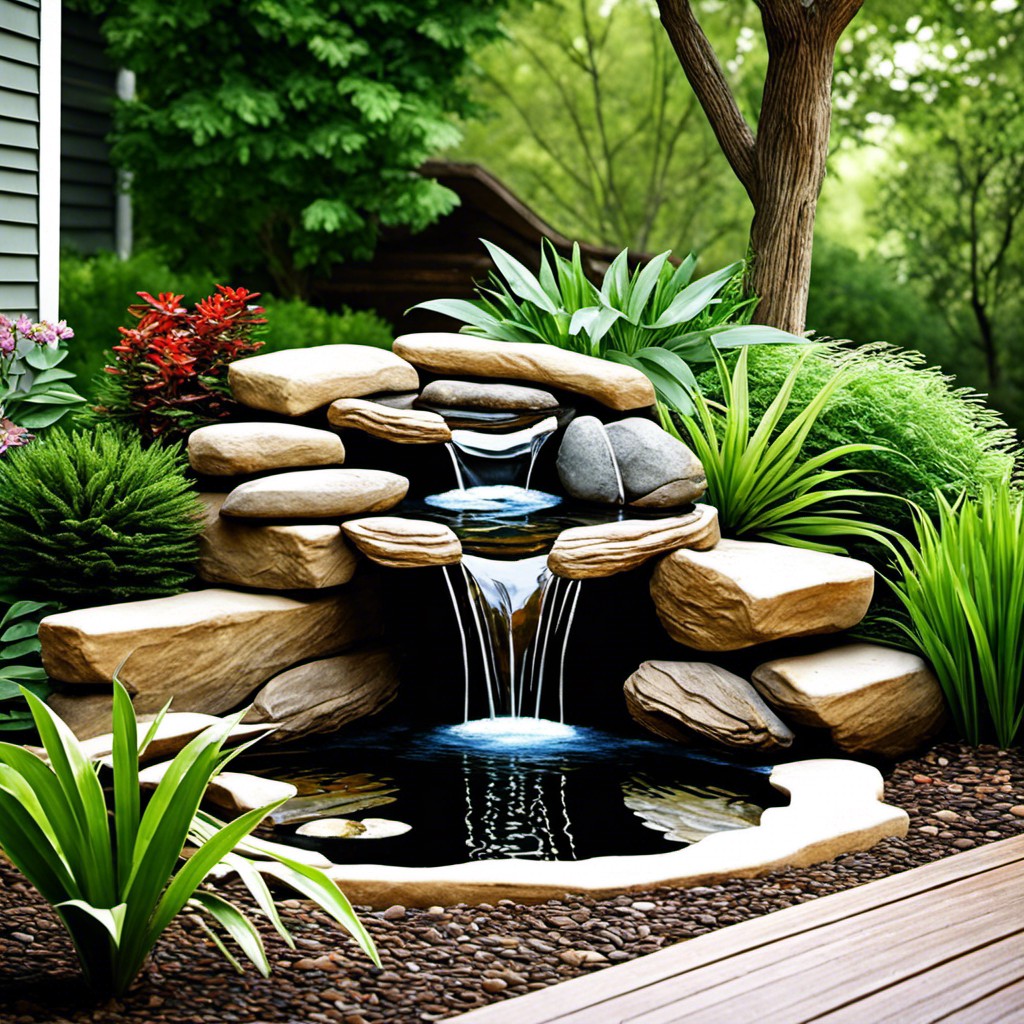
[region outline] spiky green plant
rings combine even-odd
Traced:
[[[186,907],[207,915],[230,936],[264,976],[271,971],[259,933],[238,906],[200,885],[219,864],[234,869],[274,928],[292,945],[258,866],[234,851],[283,799],[248,812],[226,825],[198,812],[207,785],[244,746],[227,751],[222,748],[242,714],[218,722],[193,739],[174,757],[144,809],[140,797],[139,763],[167,708],[157,717],[140,743],[135,712],[125,689],[115,679],[113,716],[112,791],[110,798],[101,783],[99,763],[91,761],[68,726],[29,690],[24,691],[48,758],[45,762],[20,746],[0,742],[0,848],[56,910],[76,949],[86,980],[98,993],[124,994],[169,923]],[[358,941],[361,947],[379,964],[373,943],[337,886],[325,874],[260,845],[259,853],[273,858],[272,875],[315,901]],[[241,968],[215,931],[209,932],[236,970]],[[191,857],[181,860],[186,842],[196,847]]]
[[[578,244],[573,247],[572,260],[564,259],[547,240],[542,244],[539,277],[494,243],[483,242],[502,277],[491,275],[488,287],[477,288],[480,300],[440,299],[421,303],[417,307],[448,315],[464,322],[463,333],[512,342],[540,342],[635,367],[651,379],[660,400],[685,415],[693,412],[692,395],[700,389],[689,363],[710,363],[717,350],[770,343],[802,343],[805,339],[774,328],[748,324],[756,299],[742,295],[743,263],[738,261],[693,282],[697,258],[692,252],[676,267],[670,261],[671,251],[664,252],[630,273],[626,249],[612,261],[598,289],[585,274]]]
[[[94,433],[53,431],[29,446],[9,452],[0,463],[0,548],[3,552],[4,572],[18,581],[18,593],[30,599],[59,601],[71,606],[167,595],[181,591],[195,574],[202,509],[184,474],[184,460],[179,448],[141,447],[140,439],[103,427]]]
[[[915,515],[916,541],[900,538],[893,547],[902,577],[891,584],[911,621],[891,620],[932,663],[958,729],[969,742],[977,744],[991,728],[1003,748],[1015,743],[1024,718],[1024,507],[1019,496],[1006,487],[989,487],[977,498],[951,503],[939,493],[937,524],[920,509]]]
[[[708,499],[718,510],[723,531],[732,536],[752,535],[768,540],[829,552],[845,552],[845,547],[818,539],[839,536],[860,536],[875,540],[887,532],[885,527],[864,522],[861,512],[840,505],[847,499],[871,499],[877,494],[867,489],[833,485],[856,471],[835,466],[844,457],[878,450],[877,444],[847,443],[808,458],[802,448],[818,416],[844,378],[839,368],[795,414],[789,407],[802,362],[814,352],[810,346],[793,367],[755,429],[751,422],[748,373],[748,349],[741,351],[732,371],[718,353],[715,358],[725,403],[723,408],[699,394],[694,396],[695,416],[683,418],[683,437],[669,415],[663,413],[663,426],[689,444],[702,463],[708,480]],[[788,411],[787,426],[779,428]]]

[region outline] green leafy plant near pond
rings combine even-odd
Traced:
[[[439,299],[415,306],[463,320],[463,333],[511,342],[540,342],[635,367],[649,377],[661,401],[686,415],[694,412],[692,397],[700,388],[689,364],[713,362],[716,350],[771,343],[799,343],[805,339],[770,327],[748,324],[756,299],[742,295],[743,262],[734,263],[693,282],[697,256],[690,254],[676,267],[665,251],[630,273],[626,249],[611,262],[599,288],[585,274],[578,245],[574,245],[572,260],[565,259],[546,241],[542,246],[539,277],[495,244],[483,242],[502,277],[492,275],[487,286],[477,288],[480,300]]]
[[[1019,496],[1004,488],[985,487],[979,497],[953,504],[937,493],[938,523],[919,510],[915,517],[916,537],[913,542],[901,538],[894,548],[901,577],[891,585],[911,621],[892,621],[933,665],[959,731],[970,743],[979,744],[991,729],[1002,747],[1014,744],[1024,719],[1024,509]]]
[[[825,538],[859,536],[876,540],[887,530],[862,521],[857,511],[844,505],[849,499],[874,499],[876,493],[863,488],[833,485],[856,472],[837,465],[844,458],[876,451],[879,446],[868,443],[848,443],[812,456],[805,451],[807,438],[830,398],[843,383],[844,373],[838,368],[807,402],[792,409],[794,391],[804,361],[813,356],[813,349],[806,346],[783,381],[776,396],[755,425],[751,416],[747,348],[741,351],[732,370],[716,352],[719,391],[725,396],[724,408],[698,393],[694,396],[695,415],[682,418],[682,434],[669,415],[662,416],[665,428],[688,443],[703,464],[708,483],[707,499],[718,509],[722,531],[733,537],[749,536],[829,552],[845,552],[845,548]]]
[[[782,345],[751,348],[748,361],[748,395],[751,426],[759,424],[790,374],[796,369],[790,401],[777,426],[783,429],[842,369],[843,375],[816,418],[804,442],[804,455],[814,457],[850,443],[870,443],[877,447],[842,460],[842,467],[856,469],[850,480],[904,500],[873,499],[869,508],[857,499],[853,505],[913,537],[912,501],[931,514],[938,513],[937,492],[954,502],[963,491],[978,497],[986,487],[1012,478],[1016,470],[1018,445],[1015,436],[981,398],[966,388],[956,388],[951,378],[925,364],[922,356],[879,343],[857,348],[833,343],[816,345],[808,357],[805,348]],[[697,377],[702,391],[710,400],[721,402],[725,397],[722,378],[714,369]]]
[[[320,872],[247,837],[283,800],[249,811],[227,825],[198,811],[208,784],[243,747],[225,751],[224,745],[241,714],[208,728],[176,755],[144,809],[140,795],[139,762],[163,717],[163,711],[140,740],[134,710],[125,688],[114,680],[112,790],[109,799],[100,778],[100,766],[90,760],[69,727],[32,693],[24,691],[49,763],[19,746],[0,742],[0,848],[55,909],[74,944],[87,981],[98,993],[120,995],[126,991],[167,926],[186,908],[208,917],[216,929],[222,929],[265,977],[271,970],[259,932],[240,908],[212,890],[199,888],[212,870],[222,864],[236,872],[266,918],[293,949],[294,945],[256,863],[235,850],[247,840],[275,878],[313,900],[348,932],[379,966],[375,945],[335,883]],[[215,929],[207,932],[236,969],[242,969]],[[184,862],[181,853],[188,842],[196,851]]]
[[[173,594],[182,591],[195,574],[203,510],[184,472],[184,457],[178,447],[142,447],[140,439],[106,427],[93,432],[54,430],[26,447],[11,451],[0,463],[0,548],[4,553],[4,573],[12,577],[18,593],[32,600],[55,600],[74,607]]]
[[[47,675],[41,664],[38,634],[40,620],[58,607],[54,604],[30,601],[9,601],[0,593],[0,731],[22,730],[31,727],[31,715],[22,695],[24,689],[43,699],[51,692]]]

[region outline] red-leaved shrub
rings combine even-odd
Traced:
[[[183,295],[138,293],[143,302],[128,308],[138,322],[133,328],[120,327],[121,342],[113,347],[114,361],[105,367],[105,376],[100,382],[92,419],[119,420],[134,425],[147,440],[179,441],[196,427],[231,417],[238,410],[227,383],[227,367],[233,360],[257,352],[263,343],[255,339],[266,322],[263,308],[253,302],[260,294],[218,285],[216,293],[196,303],[192,311],[182,304]]]

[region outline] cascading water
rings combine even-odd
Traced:
[[[459,619],[466,680],[465,721],[471,724],[474,713],[485,713],[512,730],[530,729],[530,723],[546,721],[545,715],[556,715],[559,723],[564,722],[564,668],[568,640],[579,592],[579,583],[560,579],[547,569],[546,554],[512,560],[464,553],[461,567],[467,598],[468,616],[463,616],[450,569],[446,568],[448,588]],[[525,429],[503,434],[470,430],[454,430],[449,445],[458,489],[426,498],[427,505],[463,513],[484,513],[513,520],[562,503],[559,497],[529,488],[537,458],[544,444],[558,428],[558,418],[551,416]],[[477,709],[471,685],[471,634],[476,634],[486,705]],[[557,670],[558,688],[555,697],[545,696],[545,678]]]

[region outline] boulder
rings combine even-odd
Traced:
[[[771,661],[757,667],[752,680],[765,699],[793,722],[805,726],[828,729],[836,746],[844,752],[896,757],[914,750],[937,733],[945,721],[946,706],[938,681],[926,662],[915,654],[868,643],[855,643],[816,653]]]
[[[672,508],[695,501],[706,491],[707,483],[702,464],[688,447],[651,420],[638,417],[631,417],[605,425],[606,431],[617,462],[627,501],[636,507],[649,508]]]
[[[350,581],[358,563],[357,556],[345,540],[340,526],[332,524],[273,525],[252,523],[220,516],[220,510],[226,495],[205,493],[200,495],[207,512],[206,524],[200,539],[199,576],[210,583],[276,590],[310,589],[336,586]]]
[[[235,772],[223,772],[213,777],[206,788],[206,800],[222,811],[226,811],[230,817],[235,817],[276,802],[294,797],[297,793],[296,787],[286,782]],[[172,762],[163,762],[151,765],[140,772],[139,780],[142,790],[155,790],[163,778]]]
[[[561,483],[569,495],[582,500],[608,504],[623,504],[625,495],[616,460],[603,424],[594,416],[583,416],[573,420],[564,431],[557,458],[556,467]]]
[[[359,399],[339,399],[331,404],[328,413],[329,422],[337,427],[356,429],[373,436],[397,443],[408,444],[430,444],[448,442],[451,438],[451,432],[445,420],[439,415],[432,412],[412,409],[398,409],[371,401]]]
[[[668,739],[693,742],[695,735],[726,747],[762,751],[789,747],[795,737],[792,731],[767,705],[747,681],[713,664],[661,661],[646,661],[628,678],[624,686],[627,709],[635,720],[653,733]]]
[[[319,346],[278,351],[240,359],[230,364],[228,378],[235,400],[249,407],[291,416],[300,416],[340,398],[365,396],[377,392],[418,389],[418,375],[411,365],[392,352],[369,346],[345,344],[331,344]]]
[[[314,518],[333,517],[387,510],[398,504],[406,495],[409,483],[406,478],[386,471],[369,469],[320,469],[277,474],[241,484],[229,493],[221,507],[221,515],[248,518]]]
[[[116,672],[131,692],[138,712],[154,712],[173,696],[176,710],[218,713],[238,705],[259,685],[301,659],[335,654],[356,643],[380,635],[380,614],[373,590],[354,584],[328,596],[306,601],[274,595],[211,589],[160,598],[95,607],[54,614],[44,619],[40,627],[43,664],[51,678],[68,683],[109,683]]]
[[[673,640],[703,651],[728,651],[778,639],[836,632],[855,626],[866,613],[874,590],[874,570],[869,564],[852,558],[765,542],[722,540],[710,551],[679,549],[660,560],[651,579],[651,592],[660,621]]]
[[[494,411],[537,411],[559,408],[559,402],[552,393],[540,389],[508,384],[496,384],[451,380],[436,380],[425,386],[418,403],[454,409]]]
[[[263,423],[233,422],[212,424],[193,431],[188,437],[188,456],[190,464],[197,473],[213,476],[227,476],[253,473],[282,468],[342,464],[345,458],[344,448],[339,437],[332,432],[288,423]]]
[[[704,550],[715,546],[720,538],[717,510],[707,505],[697,505],[692,513],[658,519],[637,519],[565,529],[556,539],[548,558],[548,567],[557,575],[571,579],[581,579],[610,576],[639,567],[651,558],[682,547]]]
[[[319,660],[295,667],[271,679],[257,694],[244,720],[248,724],[271,724],[276,728],[270,740],[278,742],[316,733],[332,733],[347,723],[379,712],[393,700],[397,693],[398,679],[390,655],[384,649],[372,649]]]
[[[564,433],[557,460],[557,468],[562,485],[572,497],[608,504],[629,504],[642,508],[670,509],[691,503],[706,491],[706,478],[700,462],[687,446],[649,419],[632,417],[605,425],[595,417],[581,417],[570,424]]]
[[[505,342],[452,333],[422,333],[401,336],[393,343],[394,352],[414,365],[434,372],[535,382],[586,396],[612,409],[625,410],[650,407],[655,403],[654,387],[646,376],[634,368],[544,344]]]
[[[455,533],[445,525],[428,521],[389,516],[382,516],[347,521],[342,528],[349,539],[366,557],[379,564],[393,568],[411,568],[460,563],[462,556],[461,543]]]

